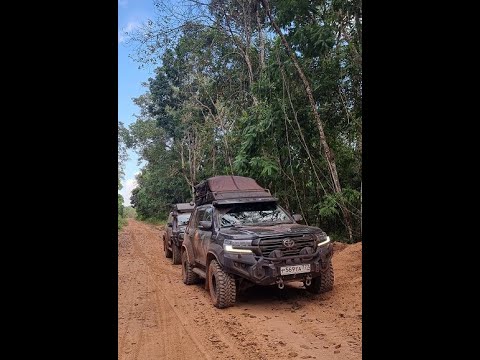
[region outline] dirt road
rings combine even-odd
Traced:
[[[362,284],[361,261],[362,244],[347,245],[335,243],[333,261],[335,276],[334,290],[328,294],[314,295],[301,288],[301,283],[286,284],[284,291],[271,287],[252,287],[240,296],[234,307],[220,310],[212,306],[208,292],[203,287],[203,283],[187,286],[181,281],[181,265],[171,265],[170,259],[165,258],[161,241],[162,229],[157,227],[130,219],[128,224],[118,236],[118,347],[119,359],[167,359],[171,360],[190,359],[230,359],[235,360],[258,359],[362,359],[361,340],[361,288]]]

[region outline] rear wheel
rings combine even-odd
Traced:
[[[172,257],[172,253],[171,250],[168,249],[167,241],[165,237],[163,237],[163,241],[165,256],[166,258],[170,258]]]
[[[310,286],[306,286],[307,291],[316,294],[327,292],[333,290],[334,278],[334,274],[332,265],[330,260],[328,262],[327,269],[320,274],[322,275],[313,279]]]
[[[182,260],[181,259],[181,255],[180,248],[174,244],[172,244],[172,263],[176,265],[179,264],[181,264]]]
[[[198,280],[198,276],[197,274],[193,272],[193,268],[188,261],[186,251],[183,251],[182,254],[181,258],[182,262],[182,278],[184,283],[188,285],[195,284]]]
[[[211,260],[209,267],[209,275],[208,277],[210,294],[213,302],[214,306],[218,308],[225,308],[234,305],[236,298],[236,287],[234,278],[223,270],[216,260]]]

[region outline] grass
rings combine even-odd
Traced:
[[[145,219],[137,217],[137,221],[138,220],[154,225],[161,225],[165,226],[167,222],[167,220],[166,219],[152,218],[147,218]]]
[[[118,215],[118,228],[119,232],[123,227],[125,224],[126,226],[127,221],[126,219],[121,217],[122,216]]]

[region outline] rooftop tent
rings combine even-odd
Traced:
[[[253,179],[251,178],[240,176],[216,176],[203,181],[195,186],[195,204],[200,205],[214,202],[218,204],[225,203],[241,202],[260,201],[276,201],[277,199],[273,198],[269,190],[262,187]]]
[[[261,191],[266,191],[253,179],[248,177],[238,176],[218,176],[207,179],[209,189],[213,192],[234,191],[248,190]]]

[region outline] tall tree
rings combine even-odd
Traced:
[[[147,164],[138,178],[139,186],[132,197],[139,216],[156,216],[167,213],[168,203],[177,199],[191,200],[193,185],[211,175],[234,174],[254,177],[264,186],[269,187],[291,211],[300,211],[308,223],[319,226],[352,242],[361,236],[361,33],[361,2],[354,0],[274,0],[187,1],[176,7],[169,7],[170,2],[156,0],[157,8],[175,15],[175,21],[169,21],[169,16],[161,16],[146,23],[132,39],[136,43],[140,62],[158,64],[155,74],[146,84],[147,92],[135,100],[141,111],[137,121],[129,130],[129,146],[136,149]]]

